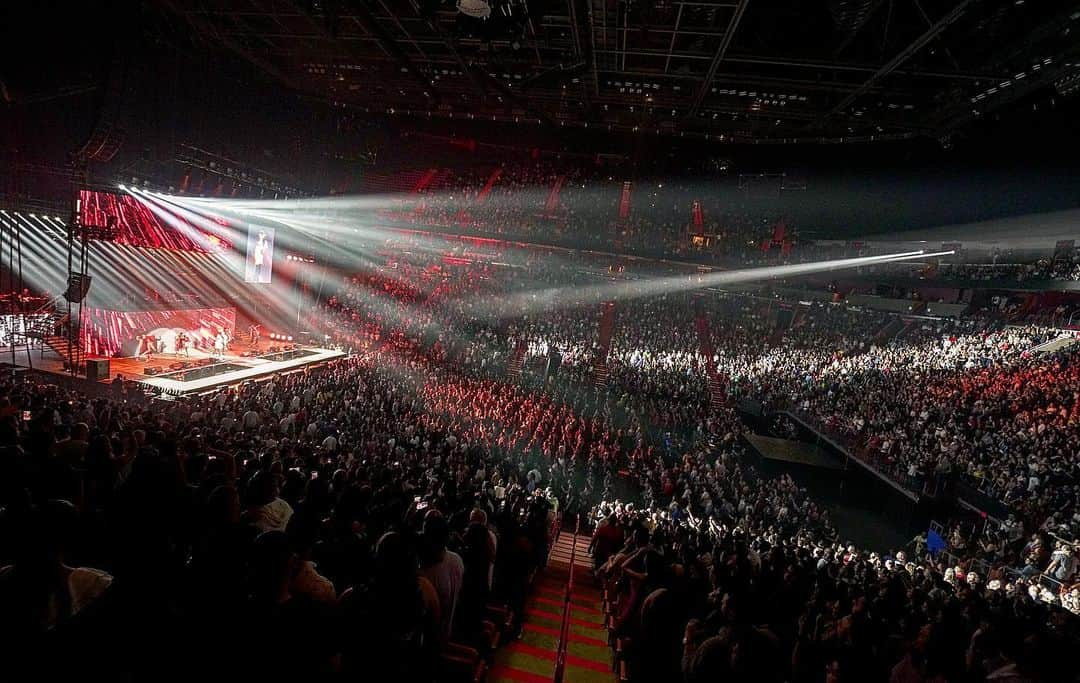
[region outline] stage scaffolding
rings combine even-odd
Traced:
[[[0,282],[3,301],[1,309],[3,313],[2,331],[4,343],[10,351],[10,361],[13,369],[16,365],[16,358],[20,339],[30,360],[29,341],[26,335],[26,319],[25,302],[22,296],[24,285],[22,265],[21,225],[19,220],[4,213],[0,215]]]

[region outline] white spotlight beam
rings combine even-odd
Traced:
[[[478,302],[479,309],[500,317],[521,315],[570,306],[591,305],[610,300],[626,300],[739,283],[776,279],[821,272],[854,268],[888,262],[925,258],[927,254],[923,250],[884,255],[769,267],[732,270],[701,274],[672,276],[627,282],[610,283],[585,287],[560,287],[519,293],[506,297],[487,297]],[[949,252],[941,252],[934,255],[942,255]]]

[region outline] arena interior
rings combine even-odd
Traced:
[[[1080,1],[1042,0],[327,0],[9,2],[0,25],[0,624],[0,680],[484,683],[964,683],[1080,681],[1080,123]]]

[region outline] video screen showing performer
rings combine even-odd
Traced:
[[[247,248],[247,253],[245,261],[245,282],[250,283],[268,284],[271,282],[273,262],[274,229],[265,227],[251,226],[248,231]]]

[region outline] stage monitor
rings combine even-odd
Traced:
[[[248,230],[244,280],[248,283],[267,284],[271,282],[273,263],[274,229],[260,226],[249,226]]]

